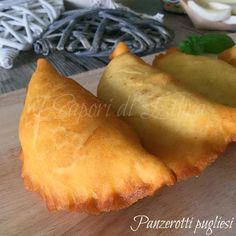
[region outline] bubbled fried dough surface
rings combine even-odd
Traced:
[[[121,209],[127,207],[143,197],[151,195],[164,185],[170,185],[175,182],[175,178],[171,171],[160,161],[156,157],[149,154],[143,149],[135,132],[124,122],[118,119],[104,104],[74,81],[58,75],[48,62],[41,59],[38,63],[38,67],[29,84],[26,99],[19,126],[19,135],[22,148],[22,155],[23,165],[22,174],[27,188],[40,194],[46,202],[49,209],[62,210],[73,210],[94,213]],[[92,112],[93,109],[100,112]]]
[[[111,103],[113,109],[136,130],[140,137],[145,148],[150,152],[158,156],[168,167],[174,171],[179,180],[187,178],[199,174],[208,165],[213,162],[231,141],[235,140],[236,134],[236,110],[219,104],[214,103],[186,89],[174,78],[158,69],[147,64],[138,57],[129,53],[126,53],[113,59],[108,66],[103,75],[98,88],[98,97],[105,102]],[[120,108],[122,104],[126,104],[126,108],[120,111]]]
[[[219,60],[214,58],[210,58],[206,56],[198,56],[186,54],[174,49],[169,49],[166,54],[162,54],[156,57],[153,63],[153,66],[171,75],[174,79],[179,81],[185,88],[192,92],[197,93],[201,95],[207,99],[217,103],[229,106],[236,107],[236,68],[222,60]]]

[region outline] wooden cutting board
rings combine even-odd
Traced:
[[[84,236],[91,235],[120,235],[124,236],[129,235],[193,235],[194,227],[198,220],[210,220],[214,219],[218,216],[228,220],[236,216],[236,145],[231,145],[221,157],[211,166],[206,169],[201,175],[179,183],[172,187],[163,189],[153,197],[144,199],[127,209],[122,210],[118,212],[107,213],[95,216],[91,216],[86,214],[62,212],[49,212],[37,194],[29,192],[24,189],[23,182],[21,178],[21,161],[19,160],[18,123],[25,95],[25,90],[20,90],[0,96],[0,236],[15,235],[19,236],[42,235],[80,235]],[[146,215],[151,220],[181,220],[184,218],[193,217],[192,229],[147,229],[144,224],[135,232],[131,231],[130,225],[134,230],[137,226],[137,222],[132,219],[137,215]],[[74,76],[75,79],[92,92],[95,93],[98,82],[103,69],[99,69]],[[231,230],[214,230],[212,235],[236,235],[236,222]],[[197,230],[196,235],[205,235],[206,230]],[[149,61],[153,58],[149,56],[145,59]]]

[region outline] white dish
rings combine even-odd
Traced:
[[[201,0],[189,0],[188,2],[188,6],[195,12],[200,16],[205,19],[211,21],[215,22],[219,21],[223,21],[229,18],[231,15],[232,8],[228,5],[220,3],[214,2],[208,2]]]

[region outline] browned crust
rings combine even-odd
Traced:
[[[27,189],[38,193],[45,201],[49,210],[68,210],[84,212],[95,214],[102,212],[107,212],[113,210],[118,210],[129,206],[141,199],[147,196],[151,196],[164,185],[172,185],[177,181],[169,169],[164,167],[162,163],[157,163],[157,171],[159,170],[159,164],[162,166],[161,170],[167,175],[159,176],[157,172],[156,176],[145,181],[137,173],[137,178],[127,177],[125,184],[122,180],[122,186],[115,188],[113,185],[109,191],[103,191],[102,185],[104,183],[99,181],[101,190],[102,191],[98,191],[98,196],[95,191],[94,194],[83,194],[79,192],[79,187],[74,180],[72,184],[75,190],[74,193],[67,184],[66,180],[61,185],[65,187],[64,191],[60,191],[60,188],[57,188],[56,183],[52,180],[56,180],[52,174],[49,182],[47,182],[47,174],[45,177],[41,176],[42,168],[38,173],[32,172],[37,170],[37,163],[29,162],[28,158],[28,154],[24,148],[24,153],[21,153],[21,158],[23,162],[22,175],[25,185]],[[83,102],[90,107],[90,103],[98,102],[99,100],[72,80],[67,81],[70,82],[70,88],[75,85],[79,87],[83,96],[87,96],[88,100],[84,99]],[[140,148],[140,155],[143,155],[143,150],[134,132],[125,132],[128,130],[128,126],[123,127],[119,122],[114,122],[113,126],[125,130],[123,135],[130,135],[131,139],[138,143],[137,148]],[[48,76],[58,76],[53,68],[44,60],[39,60],[37,64],[42,64],[36,71],[37,74],[49,69]],[[87,145],[91,140],[91,138],[98,140],[93,134],[89,135],[90,139],[85,140]],[[24,137],[24,132],[20,129],[20,137]],[[105,131],[101,133],[101,138],[107,133]],[[25,142],[28,142],[31,137],[30,135]],[[88,185],[87,188],[89,188],[96,185]],[[115,119],[115,114],[111,113]],[[145,153],[144,157],[149,155]],[[108,127],[105,123],[104,127]],[[114,133],[116,136],[116,128]],[[124,140],[128,141],[128,137]],[[36,168],[32,168],[34,164]],[[46,69],[42,68],[44,65]],[[90,147],[93,148],[92,143]],[[85,180],[86,178],[86,172],[85,174]],[[89,192],[92,189],[88,189]],[[100,143],[98,142],[97,147]],[[27,144],[25,148],[27,149]]]
[[[192,163],[185,160],[183,162],[179,161],[179,165],[176,163],[169,163],[165,160],[166,154],[160,155],[160,149],[152,150],[143,144],[146,148],[148,150],[153,154],[158,156],[176,175],[178,181],[185,180],[188,178],[193,177],[198,175],[216,160],[225,150],[230,143],[236,141],[236,127],[233,123],[236,119],[236,109],[233,113],[233,108],[224,114],[220,114],[224,120],[224,115],[227,119],[232,121],[232,126],[228,128],[228,136],[225,137],[225,143],[223,143],[217,147],[211,148],[211,144],[207,145],[210,147],[204,150],[199,156],[195,156]],[[159,64],[160,61],[167,56],[180,51],[176,48],[170,48],[164,53],[158,54],[153,61],[153,65]],[[219,105],[219,113],[225,113],[226,107]],[[192,92],[195,96],[201,99],[204,97],[196,93]],[[173,83],[177,84],[178,86],[182,86],[180,82],[173,80]],[[217,106],[218,104],[213,103]],[[191,156],[191,154],[188,155]]]
[[[155,193],[165,185],[173,185],[176,181],[175,177],[169,180],[169,182],[164,182],[154,189],[153,186],[143,183],[142,187],[141,185],[137,186],[134,191],[128,187],[124,195],[116,194],[112,195],[104,202],[102,202],[98,199],[92,198],[85,201],[81,201],[78,197],[76,200],[71,200],[70,204],[64,205],[59,197],[52,196],[48,196],[45,192],[43,188],[37,184],[33,183],[30,176],[24,172],[22,167],[22,177],[24,181],[25,188],[30,191],[38,193],[40,197],[44,200],[49,211],[63,210],[68,211],[82,212],[90,214],[99,214],[103,212],[116,211],[130,206],[135,203],[139,200],[145,197],[154,195]],[[24,161],[24,157],[22,151],[19,158]]]
[[[170,168],[175,172],[178,181],[185,180],[190,177],[196,176],[198,175],[210,165],[215,162],[226,149],[229,144],[236,141],[236,131],[234,127],[230,127],[232,128],[231,133],[235,132],[225,143],[225,145],[223,145],[216,150],[213,150],[210,152],[205,153],[199,160],[192,165],[191,163],[187,163],[176,171],[176,169],[171,168],[172,167],[168,165],[169,169]],[[231,48],[227,50],[220,54],[219,53],[218,59],[222,60],[236,67],[236,58],[232,58],[231,52]],[[170,48],[164,53],[157,55],[153,61],[152,65],[158,65],[162,59],[163,59],[171,54],[175,53],[180,51],[176,48]],[[195,96],[202,97],[198,94],[193,92]],[[232,119],[236,118],[236,112],[234,118]],[[181,86],[181,83],[178,84]]]
[[[159,53],[161,54],[156,55],[152,63],[152,65],[154,65],[158,64],[160,60],[164,59],[165,57],[170,55],[171,54],[178,52],[179,52],[179,49],[177,48],[171,48],[167,49],[164,53]]]
[[[180,168],[177,173],[174,169],[173,171],[176,173],[178,181],[187,179],[188,177],[199,175],[206,167],[210,165],[219,158],[221,154],[225,151],[229,144],[230,144],[236,141],[236,127],[235,123],[236,119],[236,110],[234,109],[229,109],[225,107],[220,105],[220,106],[222,110],[219,111],[222,118],[222,120],[228,118],[230,121],[224,129],[228,132],[228,136],[225,136],[225,139],[223,144],[222,145],[213,147],[212,149],[205,152],[199,159],[199,161],[196,161],[193,166],[190,162],[189,164],[191,165],[186,165],[181,168]],[[208,144],[205,145],[208,146]]]
[[[226,149],[227,147],[233,140],[230,142],[229,142],[219,150],[212,153],[201,158],[199,158],[199,161],[194,164],[196,165],[187,165],[187,164],[181,168],[177,171],[176,170],[172,170],[176,173],[177,179],[179,181],[185,180],[191,177],[198,176],[202,172],[209,166],[215,162]]]
[[[232,56],[231,52],[232,48],[231,48],[227,50],[226,50],[220,54],[218,55],[218,59],[222,60],[231,65],[235,67],[236,67],[236,55],[235,57],[233,56]]]

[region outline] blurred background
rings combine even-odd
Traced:
[[[153,15],[154,14],[158,11],[162,12],[162,5],[161,0],[144,0],[146,1],[140,0],[116,0],[117,3],[121,3],[127,6],[128,6],[132,9],[136,11],[144,13]]]

